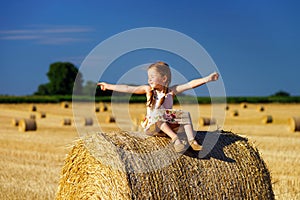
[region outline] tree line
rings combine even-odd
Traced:
[[[49,69],[46,75],[47,75],[49,82],[44,84],[40,84],[37,90],[33,95],[45,95],[49,96],[54,95],[72,95],[75,90],[77,95],[83,95],[90,96],[94,95],[99,96],[110,96],[112,92],[110,91],[103,91],[98,87],[96,87],[96,83],[91,81],[87,81],[83,86],[83,78],[81,73],[75,65],[69,62],[57,62],[50,64]]]
[[[83,86],[83,78],[81,73],[75,65],[69,62],[56,62],[51,64],[50,65],[49,70],[46,74],[50,82],[43,84],[39,85],[37,90],[33,95],[43,95],[47,96],[58,95],[72,95],[75,90],[77,95],[90,96],[96,95],[94,96],[111,96],[113,92],[108,90],[103,92],[99,87],[96,87],[96,83],[91,81],[87,81]],[[270,98],[279,97],[290,97],[290,94],[281,90],[269,96]],[[138,95],[132,95],[135,96],[140,96]]]

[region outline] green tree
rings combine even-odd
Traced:
[[[39,85],[38,90],[35,94],[42,95],[50,95],[49,88],[49,83],[45,84],[43,84]]]
[[[78,70],[72,63],[66,62],[57,62],[50,65],[49,70],[47,74],[49,81],[49,83],[40,85],[38,88],[38,91],[34,94],[45,95],[71,95],[73,92],[73,88],[75,92],[76,90],[76,94],[81,94],[82,88],[82,75]],[[76,79],[77,76],[77,81]]]
[[[287,92],[281,90],[279,91],[272,95],[272,96],[281,97],[287,97],[291,95]]]

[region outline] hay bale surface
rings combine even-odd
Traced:
[[[258,106],[257,109],[259,112],[263,112],[265,110],[264,106]]]
[[[61,107],[64,108],[69,108],[69,106],[68,102],[61,102]]]
[[[207,126],[216,124],[216,119],[213,118],[201,117],[200,116],[199,121],[200,126]]]
[[[246,109],[248,106],[246,103],[241,103],[241,108]]]
[[[29,118],[32,119],[36,119],[36,115],[34,114],[30,114]]]
[[[295,132],[300,131],[300,117],[292,117],[290,118],[289,119],[289,123],[290,131]]]
[[[35,120],[33,119],[21,119],[19,122],[19,131],[25,132],[28,131],[33,131],[37,130],[37,125]]]
[[[122,132],[116,132],[114,133],[99,133],[88,137],[78,141],[74,146],[67,157],[61,172],[61,177],[56,197],[57,200],[64,199],[269,199],[274,199],[269,171],[257,150],[248,143],[247,139],[243,138],[231,133],[198,132],[196,138],[199,143],[202,143],[206,134],[215,134],[219,135],[219,139],[214,147],[208,155],[202,159],[198,158],[196,153],[189,149],[184,155],[176,154],[170,144],[170,139],[165,137],[152,137],[144,138],[132,135],[134,133]],[[162,167],[156,168],[158,163],[162,163],[175,155],[174,159]],[[156,151],[164,149],[163,153],[157,156]],[[137,169],[148,169],[140,172]]]
[[[115,123],[116,121],[115,117],[111,116],[107,116],[105,122],[108,123]]]
[[[46,118],[46,113],[44,112],[40,112],[40,118]]]
[[[93,119],[91,118],[85,118],[84,121],[84,126],[92,126],[93,124]]]
[[[12,124],[12,126],[18,126],[19,124],[19,119],[13,118],[11,122]]]
[[[131,130],[134,131],[142,131],[141,121],[143,121],[141,119],[137,117],[138,118],[134,118],[134,120],[132,122]]]
[[[238,110],[233,110],[231,113],[232,118],[233,117],[235,117],[239,116],[239,114]]]
[[[72,122],[71,119],[67,118],[66,118],[64,119],[63,119],[61,123],[63,127],[64,126],[71,126]]]
[[[35,112],[36,110],[37,112],[37,108],[36,105],[31,105],[29,109],[29,111]]]
[[[100,105],[100,112],[104,112],[108,111],[108,108],[106,104],[102,103]]]
[[[267,124],[274,122],[273,121],[273,117],[271,115],[267,115],[262,118],[262,123]]]

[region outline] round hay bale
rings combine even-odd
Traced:
[[[19,124],[19,119],[15,118],[13,118],[11,122],[12,122],[12,126],[18,126]]]
[[[264,106],[258,106],[257,109],[259,112],[263,112],[265,110]]]
[[[21,119],[19,122],[19,131],[25,132],[28,131],[33,131],[37,130],[37,125],[35,120],[33,119]]]
[[[68,102],[61,102],[61,107],[64,108],[69,108],[69,106]]]
[[[238,110],[233,110],[231,113],[232,118],[233,117],[235,117],[239,116],[239,114]]]
[[[289,121],[290,131],[294,132],[299,131],[300,131],[300,117],[292,117],[288,119]]]
[[[95,134],[77,141],[68,155],[61,171],[60,179],[58,189],[56,195],[56,200],[69,199],[123,199],[127,200],[132,199],[258,199],[267,200],[274,199],[271,180],[269,172],[257,149],[252,146],[246,139],[231,133],[197,132],[196,139],[199,143],[202,143],[206,134],[215,134],[219,135],[219,139],[213,148],[204,159],[198,158],[194,151],[188,150],[185,154],[181,155],[176,154],[170,144],[170,139],[165,137],[149,137],[143,138],[127,132],[115,132],[113,133],[101,133]],[[164,162],[163,156],[167,158],[177,155],[176,159],[163,167],[157,167],[156,162]],[[142,172],[131,171],[131,169],[138,169],[143,167],[149,169]],[[167,149],[158,158],[155,152],[162,149]],[[136,155],[140,155],[140,159],[136,159]]]
[[[108,111],[108,108],[106,104],[102,103],[100,105],[100,112],[103,112]]]
[[[271,115],[267,115],[262,118],[262,123],[267,124],[274,122],[273,121],[273,117]]]
[[[248,106],[246,103],[241,103],[241,108],[246,109]]]
[[[115,117],[111,116],[107,116],[105,122],[108,123],[115,123],[116,121]]]
[[[72,122],[71,119],[67,118],[65,118],[66,119],[63,119],[61,124],[63,125],[61,126],[71,126]]]
[[[32,119],[36,120],[34,119],[36,119],[36,115],[34,114],[30,114],[29,118]]]
[[[216,124],[216,119],[213,118],[201,117],[200,116],[199,121],[200,126],[207,126]]]
[[[40,112],[40,118],[46,118],[46,113],[44,112]]]
[[[85,118],[84,121],[84,126],[92,126],[93,124],[93,119],[91,118]]]
[[[225,110],[229,110],[230,107],[227,105],[226,104]]]
[[[35,112],[36,110],[37,112],[37,108],[36,105],[31,105],[29,109],[29,111]]]

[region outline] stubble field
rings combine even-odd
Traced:
[[[0,104],[0,199],[54,199],[60,177],[60,171],[64,163],[64,159],[75,141],[79,136],[76,127],[73,122],[73,112],[71,106],[68,108],[64,108],[59,104],[36,104],[37,111],[31,111],[32,104]],[[247,104],[247,109],[238,104],[231,104],[225,113],[225,105],[217,105],[225,114],[224,124],[220,123],[222,119],[218,112],[216,119],[219,124],[209,127],[200,126],[198,120],[200,116],[210,117],[211,113],[211,105],[191,105],[175,106],[175,108],[181,108],[190,112],[193,120],[194,129],[201,130],[213,130],[218,128],[233,132],[248,138],[259,150],[271,173],[274,193],[277,199],[300,199],[300,132],[290,132],[288,119],[293,116],[300,116],[300,104],[267,104],[263,105]],[[94,132],[101,131],[111,131],[117,129],[131,130],[133,122],[145,112],[145,104],[113,104],[113,111],[108,103],[108,111],[95,113],[90,106],[83,104],[81,106],[85,113],[97,116],[93,118],[93,125],[89,127],[89,131]],[[36,116],[37,131],[22,132],[17,129],[19,128],[11,123],[13,119],[29,118],[31,114]],[[267,124],[263,123],[263,118],[268,115],[272,116],[273,122]],[[69,126],[63,126],[62,121],[67,118],[71,119],[73,125]],[[117,123],[109,123],[106,121],[113,114]],[[238,111],[239,116],[231,116],[234,110]],[[78,127],[84,127],[83,121],[77,124]],[[265,111],[259,111],[258,106],[263,106]],[[41,118],[41,112],[46,114],[46,118]],[[101,129],[98,125],[99,122]]]

